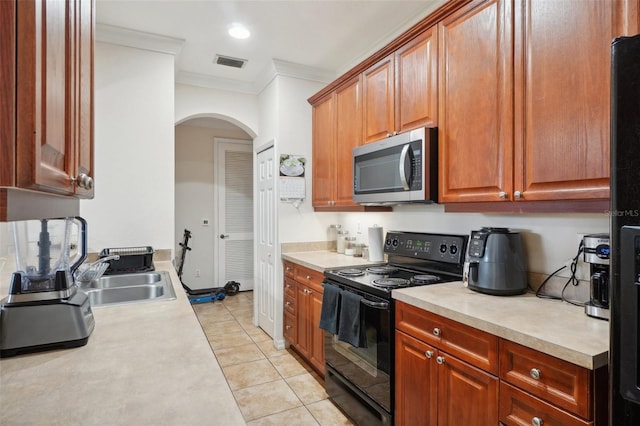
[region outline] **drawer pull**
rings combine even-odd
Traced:
[[[307,280],[310,280],[311,278],[310,274],[309,276],[308,274],[306,277]]]
[[[289,330],[293,327],[290,325],[286,325],[285,329],[286,328],[288,330]]]
[[[538,417],[534,417],[532,420],[532,426],[543,426],[544,422],[543,419],[542,419]]]
[[[291,288],[291,284],[287,284],[286,287],[287,288]]]
[[[438,328],[434,328],[433,330],[433,334],[436,336],[440,336],[441,334],[441,330]]]
[[[444,364],[445,362],[445,358],[443,356],[439,356],[436,358],[436,362],[439,364]]]
[[[289,302],[288,300],[285,304],[288,306],[292,305],[291,304],[290,300]]]
[[[541,378],[541,370],[536,368],[532,368],[530,371],[530,375],[533,379],[538,380]]]
[[[425,354],[426,358],[431,359],[433,357],[434,353],[433,351],[429,350],[425,352]]]

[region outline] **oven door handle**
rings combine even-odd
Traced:
[[[366,299],[361,299],[361,303],[369,307],[375,308],[376,309],[385,310],[389,308],[389,303],[387,302],[373,302]]]

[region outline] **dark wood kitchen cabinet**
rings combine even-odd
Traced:
[[[397,425],[472,425],[483,426],[498,423],[498,340],[495,336],[424,311],[401,302],[396,302],[396,336],[395,421]]]
[[[575,4],[542,0],[475,0],[439,23],[440,85],[439,89],[440,129],[440,201],[444,203],[498,201],[606,200],[609,195],[609,103],[610,41],[617,36],[637,32],[637,0],[592,1]]]
[[[90,199],[93,195],[93,73],[94,15],[93,0],[41,1],[23,0],[1,2],[3,27],[7,35],[2,38],[2,69],[11,71],[2,85],[2,112],[3,134],[0,150],[3,154],[0,175],[0,186],[6,188],[20,188],[41,192]],[[2,189],[3,210],[6,215],[7,189]]]
[[[402,46],[392,54],[381,60],[362,73],[363,89],[363,124],[364,134],[363,139],[365,143],[382,139],[388,136],[420,127],[434,127],[437,123],[437,58],[436,27],[434,26]]]
[[[396,300],[396,345],[395,414],[396,424],[450,425],[491,425],[500,424],[514,426],[535,424],[571,426],[604,425],[607,421],[607,366],[591,370],[552,356],[404,303]]]
[[[324,376],[325,365],[324,350],[324,332],[319,327],[323,293],[322,283],[323,279],[323,274],[317,271],[284,260],[283,265],[285,273],[284,280],[284,308],[283,335],[292,347],[319,373]]]

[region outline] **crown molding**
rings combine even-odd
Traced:
[[[130,47],[178,56],[186,40],[156,34],[138,31],[111,25],[96,23],[96,41],[101,42]]]

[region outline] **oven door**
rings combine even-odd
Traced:
[[[337,336],[325,332],[325,359],[328,366],[346,381],[351,389],[355,388],[386,410],[391,414],[392,395],[391,391],[392,381],[391,377],[392,357],[392,302],[369,295],[363,295],[360,314],[361,322],[367,342],[366,347],[355,347],[348,343],[338,340]]]

